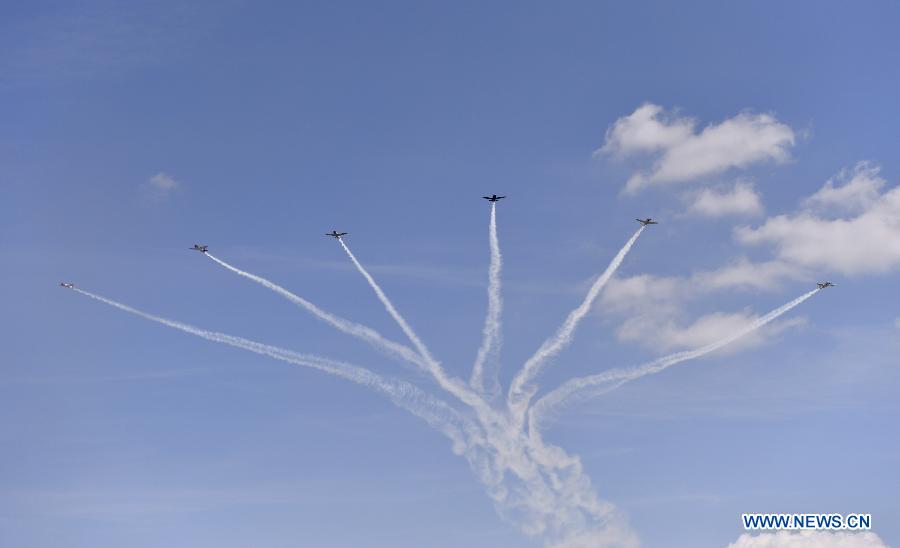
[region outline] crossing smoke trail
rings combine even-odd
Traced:
[[[377,348],[390,354],[401,358],[420,367],[424,366],[422,360],[413,350],[406,346],[387,339],[371,328],[347,320],[325,311],[305,299],[278,285],[266,279],[248,272],[241,270],[206,252],[206,256],[223,267],[241,276],[249,279],[269,289],[295,304],[305,309],[321,320],[343,332],[364,340]]]
[[[409,383],[392,379],[386,379],[367,369],[342,362],[312,355],[301,354],[285,349],[217,332],[201,329],[191,325],[150,314],[118,302],[78,288],[72,288],[73,291],[139,317],[212,341],[240,348],[286,362],[316,369],[373,389],[389,397],[393,403],[426,421],[430,425],[449,437],[453,442],[455,451],[460,452],[466,444],[467,437],[463,431],[472,428],[458,412],[442,401],[426,393]]]
[[[425,345],[398,311],[368,271],[364,268],[351,251],[342,238],[336,238],[359,272],[363,275],[382,303],[387,311],[401,328],[421,356],[428,362],[432,364],[437,363]]]
[[[529,412],[529,432],[539,431],[544,418],[573,396],[581,395],[585,397],[595,394],[594,390],[604,394],[626,383],[644,376],[657,373],[681,362],[701,357],[732,343],[756,330],[761,328],[802,303],[822,289],[816,288],[755,320],[742,329],[721,340],[693,350],[678,352],[658,359],[640,366],[628,369],[616,369],[589,376],[572,379],[543,397],[534,404]]]
[[[473,393],[455,378],[448,378],[443,369],[400,314],[374,279],[356,258],[343,240],[338,239],[348,256],[375,292],[379,299],[413,344],[431,365],[433,376],[440,386],[466,404],[473,410],[481,428],[469,441],[462,452],[502,515],[519,526],[527,535],[543,537],[547,545],[555,548],[610,547],[632,548],[638,545],[626,522],[613,505],[599,500],[582,468],[579,459],[568,456],[561,448],[545,445],[540,439],[524,435],[520,424],[510,422],[509,417],[494,410],[478,395]]]
[[[510,421],[508,415],[497,412],[455,379],[448,378],[372,277],[355,257],[345,242],[339,240],[345,251],[391,315],[426,359],[431,362],[433,375],[441,387],[468,405],[473,410],[481,428],[465,447],[463,454],[493,500],[498,511],[530,536],[541,536],[548,546],[563,548],[614,546],[632,548],[638,544],[624,519],[614,506],[598,499],[577,457],[568,456],[561,448],[546,445],[537,437],[526,436],[519,424]]]
[[[523,420],[530,400],[538,388],[530,383],[541,371],[548,360],[557,354],[571,342],[575,330],[580,322],[587,313],[600,292],[619,267],[626,256],[646,227],[642,225],[624,245],[613,259],[607,268],[593,284],[582,303],[572,311],[553,337],[545,341],[534,355],[528,359],[520,371],[514,378],[509,388],[508,403],[511,411],[518,420]]]
[[[479,395],[474,393],[461,381],[455,378],[450,378],[419,337],[397,310],[394,305],[369,272],[359,261],[342,238],[336,238],[358,271],[366,280],[388,312],[425,361],[425,365],[438,385],[452,395],[469,406],[478,414],[478,418],[484,423],[490,423],[495,425],[502,420],[487,404]]]
[[[499,369],[498,356],[501,343],[501,315],[502,311],[501,278],[502,259],[497,232],[496,213],[496,203],[491,203],[491,209],[489,230],[490,260],[488,282],[488,310],[483,329],[483,339],[477,354],[469,384],[478,391],[487,393],[493,396],[499,394],[500,389],[498,377]]]
[[[482,340],[470,383],[448,375],[341,238],[341,246],[411,342],[412,347],[385,339],[374,330],[327,313],[306,300],[263,278],[243,271],[207,254],[214,262],[277,293],[335,328],[370,342],[375,347],[410,361],[430,373],[439,386],[467,406],[458,409],[406,382],[382,377],[367,369],[339,361],[304,354],[221,333],[206,330],[150,314],[79,289],[74,291],[129,313],[208,340],[241,348],[261,355],[327,372],[380,392],[451,439],[454,452],[464,457],[503,517],[529,536],[542,539],[546,548],[636,548],[641,545],[622,514],[612,504],[599,498],[577,456],[568,454],[561,448],[544,442],[540,433],[541,420],[571,397],[611,390],[622,384],[716,350],[761,327],[814,295],[816,289],[750,323],[746,328],[721,341],[690,351],[680,352],[632,369],[620,369],[569,381],[535,402],[533,397],[538,388],[535,380],[545,363],[569,344],[580,321],[642,233],[643,227],[634,233],[594,284],[579,307],[572,311],[557,332],[545,341],[515,377],[505,406],[498,408],[489,403],[490,384],[486,393],[477,389],[487,383],[499,385],[490,357],[499,348],[501,323],[500,276],[502,262],[496,228],[496,209],[492,207],[489,229],[491,260],[489,268],[488,305]]]
[[[614,546],[631,548],[638,546],[624,519],[612,505],[598,499],[577,458],[569,456],[561,449],[527,437],[507,423],[491,421],[490,417],[479,413],[477,424],[442,401],[405,382],[384,378],[366,369],[321,357],[301,354],[242,338],[203,329],[148,313],[78,288],[71,288],[76,292],[136,316],[212,341],[240,348],[286,362],[320,370],[371,388],[388,396],[395,404],[421,418],[452,440],[454,452],[465,457],[504,517],[517,524],[527,535],[544,537],[548,547],[561,548],[588,546]]]

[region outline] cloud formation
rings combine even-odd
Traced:
[[[704,189],[699,192],[689,195],[690,201],[688,212],[695,215],[707,217],[744,216],[750,216],[761,215],[764,211],[760,196],[756,191],[752,182],[738,181],[731,188],[717,189]]]
[[[805,531],[799,532],[779,531],[774,533],[764,533],[756,535],[743,534],[734,542],[728,545],[728,548],[889,548],[876,534],[869,532],[860,533],[819,531]]]
[[[844,172],[835,179],[829,181],[806,201],[798,213],[768,218],[759,228],[742,227],[735,232],[737,240],[745,245],[768,245],[773,247],[777,260],[795,267],[836,272],[847,276],[874,273],[884,273],[900,267],[900,186],[881,192],[886,183],[879,175],[879,168],[860,162],[851,173]]]
[[[736,312],[717,312],[701,316],[691,321],[685,321],[687,303],[719,288],[704,281],[707,276],[715,276],[715,273],[700,273],[687,278],[641,275],[611,280],[601,300],[601,304],[606,311],[627,316],[616,331],[619,340],[637,343],[662,351],[679,350],[704,346],[743,329],[760,317],[748,310]],[[801,317],[775,323],[746,337],[736,344],[729,347],[729,351],[741,350],[764,343],[769,338],[787,329],[805,325],[806,320]]]
[[[630,311],[644,307],[657,310],[678,299],[685,296],[685,292],[680,290],[684,280],[676,277],[664,277],[645,274],[622,278],[615,278],[609,282],[601,298],[602,305],[606,308],[621,312]]]
[[[640,343],[661,351],[683,350],[702,347],[724,338],[733,333],[742,331],[759,319],[758,315],[745,311],[730,313],[718,312],[700,316],[691,323],[682,324],[670,316],[650,313],[637,315],[627,319],[617,331],[617,335],[620,340]],[[764,329],[755,331],[728,347],[729,353],[760,345],[770,338],[788,329],[807,324],[806,318],[798,317],[772,324]]]
[[[160,172],[150,178],[149,182],[153,187],[165,192],[168,192],[178,188],[179,184],[172,176],[164,172]]]
[[[880,168],[867,162],[859,162],[853,170],[844,169],[836,176],[828,180],[821,189],[804,201],[805,207],[810,210],[831,211],[847,213],[852,213],[864,211],[874,205],[878,200],[886,181],[879,176]]]
[[[790,158],[789,149],[795,144],[795,134],[792,128],[768,114],[741,113],[718,124],[711,124],[697,131],[697,120],[678,116],[673,112],[667,112],[659,105],[648,103],[637,108],[632,114],[618,119],[607,131],[604,145],[596,153],[625,157],[638,154],[655,154],[656,158],[651,169],[634,173],[626,183],[626,191],[634,192],[650,185],[683,182],[721,173],[731,169],[739,169],[766,162],[784,162]]]
[[[835,273],[847,276],[878,274],[900,271],[900,186],[889,188],[876,166],[862,161],[851,169],[843,170],[803,201],[796,212],[770,217],[757,227],[740,227],[735,232],[736,241],[747,246],[768,246],[769,257],[756,261],[740,256],[719,267],[679,276],[661,276],[641,275],[611,280],[600,302],[604,309],[623,318],[617,332],[618,339],[664,350],[693,347],[716,339],[723,332],[736,329],[756,318],[748,311],[714,314],[688,320],[688,305],[717,291],[732,290],[768,291],[779,290],[788,282],[811,282],[829,278]],[[779,324],[756,333],[745,341],[744,347],[763,342],[767,336],[800,324],[796,321],[790,324]],[[709,197],[721,192],[707,190]]]
[[[658,151],[673,148],[690,139],[694,132],[695,121],[688,118],[679,118],[671,114],[665,113],[663,107],[651,103],[647,103],[637,108],[632,114],[618,119],[607,131],[604,146],[596,152],[622,157],[637,153]]]
[[[167,198],[180,187],[180,183],[172,176],[164,172],[159,172],[147,180],[144,187],[148,195],[155,199],[159,200]]]
[[[812,273],[800,267],[777,260],[758,262],[753,262],[744,257],[740,257],[736,261],[713,270],[697,272],[692,277],[691,281],[706,290],[742,289],[765,290],[770,290],[779,288],[785,280],[797,281],[811,279]]]

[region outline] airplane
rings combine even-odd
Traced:
[[[198,251],[203,253],[207,253],[208,249],[208,245],[204,245],[194,244],[192,248],[189,248],[189,249]]]
[[[60,285],[62,287],[71,289],[74,288],[74,284],[65,282],[60,282],[59,286]]]
[[[498,196],[494,194],[490,196],[483,196],[484,199],[486,199],[491,202],[496,202],[506,197],[507,196]]]
[[[829,281],[824,281],[826,282],[817,283],[817,285],[819,289],[823,289],[829,287],[836,287],[834,286],[836,285]]]
[[[340,239],[344,236],[348,234],[347,232],[338,232],[335,230],[331,230],[333,231],[324,235],[329,236],[336,238],[336,239]]]
[[[654,221],[650,218],[648,217],[649,218],[643,220],[641,219],[635,219],[644,226],[652,225],[654,224],[658,224],[658,222]]]

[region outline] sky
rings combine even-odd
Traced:
[[[578,460],[574,474],[612,514],[622,547],[860,547],[900,545],[897,487],[900,362],[900,135],[899,6],[890,2],[687,2],[228,2],[203,3],[5,2],[0,25],[0,341],[0,544],[22,548],[124,546],[510,547],[577,546],[567,516],[555,534],[528,529],[533,518],[512,515],[479,475],[470,454],[378,392],[327,374],[187,335],[58,287],[61,281],[162,317],[292,350],[345,361],[411,384],[470,414],[428,375],[336,330],[267,290],[187,249],[205,243],[217,258],[276,282],[330,312],[371,327],[393,341],[410,344],[338,244],[322,234],[336,228],[450,376],[468,380],[482,338],[488,279],[490,194],[507,195],[495,210],[502,263],[502,344],[499,361],[502,387],[557,329],[647,215],[661,223],[646,228],[578,326],[573,342],[551,359],[538,379],[540,397],[570,379],[637,365],[721,340],[828,279],[834,283],[773,322],[716,352],[561,407],[541,427],[544,441]],[[739,520],[742,512],[871,512],[871,535],[747,536]]]

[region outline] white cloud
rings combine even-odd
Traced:
[[[614,312],[633,312],[645,310],[659,313],[675,309],[675,304],[687,301],[709,292],[728,289],[761,290],[780,289],[784,280],[801,281],[811,279],[811,273],[800,267],[777,260],[761,262],[752,262],[745,257],[741,257],[736,260],[717,269],[696,272],[686,277],[667,277],[643,274],[629,277],[622,277],[611,279],[600,298],[601,304],[608,310]]]
[[[658,337],[659,341],[666,349],[697,348],[727,337],[731,334],[740,331],[753,322],[756,317],[746,312],[730,313],[716,312],[699,317],[692,323],[683,327],[678,327],[672,324],[666,325]]]
[[[686,141],[692,136],[696,122],[689,118],[678,118],[672,115],[667,115],[661,106],[648,103],[637,108],[631,115],[620,118],[607,130],[605,144],[597,153],[612,154],[620,156],[626,156],[635,153],[668,149]]]
[[[821,189],[805,200],[804,205],[809,209],[832,210],[840,212],[855,212],[864,211],[876,203],[885,184],[885,180],[879,176],[880,167],[864,162],[859,162],[853,171],[843,170],[835,177],[827,181]],[[836,182],[841,186],[835,186]]]
[[[781,215],[770,218],[759,228],[742,227],[735,232],[739,242],[750,245],[768,244],[773,246],[778,260],[800,267],[838,272],[845,275],[886,272],[900,267],[900,186],[881,193],[884,181],[877,177],[877,171],[866,164],[856,166],[855,174],[842,186],[837,186],[831,181],[804,203],[806,208],[793,215]],[[842,198],[846,200],[845,210],[859,210],[855,216],[833,218],[807,208],[837,204]]]
[[[178,188],[179,184],[173,177],[168,174],[163,172],[160,172],[150,178],[149,182],[153,187],[165,192],[168,192]]]
[[[711,217],[738,216],[752,216],[762,214],[764,210],[761,200],[752,183],[739,181],[730,188],[722,189],[704,189],[700,192],[689,195],[691,202],[688,208],[689,213],[702,216]]]
[[[671,309],[674,302],[684,296],[682,289],[685,280],[673,277],[664,277],[649,275],[638,275],[625,278],[614,278],[609,281],[601,296],[601,304],[607,309],[618,312],[624,312],[640,310],[653,310],[659,312]]]
[[[640,275],[610,280],[599,300],[605,314],[616,314],[625,318],[615,332],[620,341],[637,343],[661,351],[696,348],[726,337],[744,327],[758,317],[749,311],[713,313],[688,321],[687,305],[715,291],[731,289],[770,290],[781,287],[781,281],[787,279],[796,280],[809,278],[803,270],[777,261],[755,263],[743,259],[713,271],[701,271],[685,277],[664,277],[649,275]],[[729,346],[728,351],[740,350],[761,344],[786,329],[803,325],[807,322],[802,318],[791,318],[770,325],[747,336],[737,343]]]
[[[773,533],[764,533],[756,535],[743,534],[733,543],[729,544],[727,548],[889,548],[876,534],[869,532],[858,533],[846,532],[814,531],[791,532],[787,531],[780,531]]]
[[[146,180],[144,187],[145,191],[151,198],[158,199],[165,199],[174,192],[181,186],[179,182],[170,175],[164,172],[160,172]]]
[[[779,288],[784,279],[800,280],[809,278],[810,274],[801,268],[781,261],[751,262],[746,257],[742,257],[736,261],[715,270],[699,272],[694,275],[692,281],[704,290],[712,290],[734,288],[762,290]]]
[[[688,304],[715,291],[734,289],[761,291],[780,290],[786,281],[811,283],[837,272],[849,275],[900,271],[900,186],[888,189],[885,181],[878,176],[878,168],[861,162],[853,170],[841,172],[805,201],[797,213],[770,217],[758,228],[743,227],[736,230],[735,237],[740,243],[748,245],[771,245],[772,251],[770,258],[754,262],[743,256],[716,269],[694,272],[689,275],[666,277],[645,275],[612,279],[599,301],[606,312],[618,315],[623,318],[616,335],[622,340],[664,350],[699,347],[738,330],[756,317],[748,312],[720,312],[692,319],[688,315]],[[777,329],[762,330],[741,341],[740,347],[761,343],[779,330],[802,323],[803,319],[779,324]]]
[[[624,341],[635,342],[662,351],[667,351],[699,348],[723,339],[744,329],[759,317],[747,311],[733,313],[716,312],[699,317],[692,323],[683,326],[670,317],[651,313],[634,316],[626,320],[617,331],[618,337]],[[762,344],[763,342],[787,329],[801,326],[807,323],[805,318],[795,317],[775,323],[749,334],[726,348],[728,352],[733,352]]]
[[[651,184],[682,182],[720,173],[733,168],[745,168],[753,164],[771,161],[782,162],[789,158],[788,150],[795,142],[795,131],[769,114],[741,113],[718,124],[708,125],[697,133],[695,120],[668,114],[659,105],[645,104],[626,117],[618,119],[607,131],[604,146],[596,152],[622,157],[640,153],[654,153],[658,155],[650,171],[634,173],[626,183],[626,190],[634,191]]]

